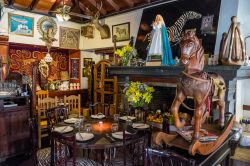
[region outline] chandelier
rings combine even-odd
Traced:
[[[63,6],[58,8],[56,11],[56,17],[59,22],[66,21],[67,21],[71,18],[69,14],[70,12],[71,7],[67,5],[63,4]]]

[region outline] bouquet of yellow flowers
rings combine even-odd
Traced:
[[[142,107],[146,104],[149,104],[151,102],[152,96],[153,91],[154,93],[154,88],[147,85],[143,83],[139,82],[130,82],[130,83],[125,85],[125,90],[124,88],[125,94],[125,95],[128,101],[131,106],[136,108],[137,107]]]
[[[136,50],[132,47],[129,45],[124,46],[123,48],[119,49],[116,50],[115,53],[117,55],[121,58],[121,65],[124,66],[128,66],[130,61],[133,57],[134,56],[136,55]]]

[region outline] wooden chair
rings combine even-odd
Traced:
[[[60,133],[54,132],[52,132],[51,135],[51,165],[56,166],[65,166],[69,165],[73,166],[77,165],[96,166],[100,166],[102,165],[92,160],[85,158],[76,158],[76,140],[75,135],[70,135],[72,136],[67,135],[67,136]]]
[[[75,117],[80,116],[81,110],[80,112],[81,108],[81,98],[79,93],[78,96],[74,95],[66,96],[64,96],[64,105],[66,105],[68,107],[69,111],[69,116],[71,117]]]
[[[195,165],[195,161],[191,159],[186,158],[177,153],[167,149],[163,150],[164,149],[160,149],[146,148],[145,151],[146,155],[144,165],[147,166],[156,166],[154,165],[161,166],[168,166],[166,165],[177,166],[182,165],[189,166],[193,166]]]
[[[43,99],[38,99],[37,111],[38,127],[38,144],[40,149],[41,147],[41,139],[44,137],[48,136],[47,120],[46,115],[46,110],[57,106],[57,97],[53,98],[48,97]]]
[[[137,131],[131,128],[128,128],[127,131],[131,133],[130,134],[126,134],[124,129],[123,134],[123,142],[123,146],[114,150],[115,154],[114,154],[113,158],[110,159],[110,161],[107,161],[106,165],[124,165],[128,166],[133,165],[143,165],[144,163],[144,151],[146,147],[148,147],[149,140],[151,136],[151,131],[145,130],[147,131]]]
[[[58,107],[51,108],[47,110],[46,111],[47,125],[49,129],[52,129],[56,124],[65,120],[68,119],[68,108],[65,106],[56,106]]]
[[[101,113],[105,115],[110,115],[110,104],[98,102],[97,102],[93,104],[89,104],[89,108],[90,112],[91,115],[99,113]]]
[[[31,155],[32,153],[31,160],[32,158],[31,162],[33,163],[26,163],[28,164],[23,163],[23,165],[29,165],[46,166],[50,166],[50,160],[51,152],[51,148],[49,147],[41,149],[38,149],[37,142],[38,141],[37,132],[38,126],[37,119],[33,118],[30,118],[29,121],[29,125],[31,136]]]
[[[40,91],[36,91],[36,93],[37,101],[39,99],[43,99],[49,97],[49,93],[48,90],[38,90]]]

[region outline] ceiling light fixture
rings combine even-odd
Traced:
[[[57,15],[56,13],[56,17],[59,22],[66,21],[68,21],[71,17],[70,18],[69,14],[62,13],[58,13]]]
[[[63,5],[60,7],[56,9],[56,17],[59,22],[66,21],[67,21],[71,18],[69,14],[71,9],[71,6],[66,5],[64,2],[64,0],[63,1]]]

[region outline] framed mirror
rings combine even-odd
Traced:
[[[37,27],[40,34],[43,35],[44,33],[47,34],[48,29],[52,28],[52,30],[53,30],[51,35],[54,37],[56,35],[57,31],[57,25],[53,18],[46,16],[44,16],[40,18],[37,23]]]

